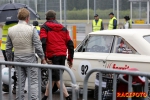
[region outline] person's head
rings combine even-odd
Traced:
[[[33,21],[33,26],[38,26],[39,25],[38,21]]]
[[[95,14],[94,19],[97,20],[99,19],[99,15],[97,14]]]
[[[131,17],[127,16],[128,20],[130,20],[130,18]]]
[[[120,44],[124,44],[124,40],[122,39],[120,42]]]
[[[125,21],[126,21],[130,20],[129,16],[126,16],[124,17]]]
[[[49,10],[48,12],[47,10],[46,16],[46,20],[55,20],[56,18],[56,12],[53,10]]]
[[[113,18],[114,17],[114,13],[112,11],[109,15],[110,18]]]
[[[124,17],[125,21],[129,21],[128,20],[127,16]]]
[[[20,8],[18,12],[18,15],[17,16],[19,20],[22,20],[27,22],[27,24],[30,20],[30,12],[25,8]]]

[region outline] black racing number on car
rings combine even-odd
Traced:
[[[81,68],[81,73],[82,75],[86,75],[88,70],[88,65],[82,65]]]

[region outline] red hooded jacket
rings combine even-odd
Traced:
[[[41,28],[40,33],[40,38],[42,43],[43,49],[45,53],[46,58],[50,58],[54,56],[65,56],[67,55],[66,53],[68,48],[68,60],[72,62],[74,54],[74,46],[72,41],[69,35],[69,33],[67,29],[62,25],[60,24],[55,20],[50,20],[46,22],[45,22]]]

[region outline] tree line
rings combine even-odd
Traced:
[[[87,7],[87,0],[66,0],[67,2],[67,9],[70,10],[74,9],[75,8],[78,10],[82,9],[86,9]],[[113,0],[96,0],[96,9],[106,10],[107,9],[112,9],[113,7]],[[120,10],[126,10],[130,8],[130,2],[127,0],[119,0],[120,4],[119,2],[119,6]],[[94,9],[94,0],[89,0],[89,5],[90,9]],[[117,6],[117,4],[116,0],[115,1],[115,10]]]

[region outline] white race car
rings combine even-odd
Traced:
[[[117,69],[124,70],[130,68],[136,68],[140,71],[145,72],[150,72],[150,29],[117,29],[115,30],[108,30],[93,32],[89,33],[85,39],[79,44],[75,50],[72,70],[75,75],[77,82],[78,84],[79,82],[81,89],[83,86],[83,81],[86,74],[90,69],[95,68],[102,68]],[[88,89],[94,89],[95,85],[95,80],[96,76],[94,72],[89,79],[88,84]],[[70,86],[70,77],[66,71],[63,75],[64,83],[65,81],[66,86]]]

